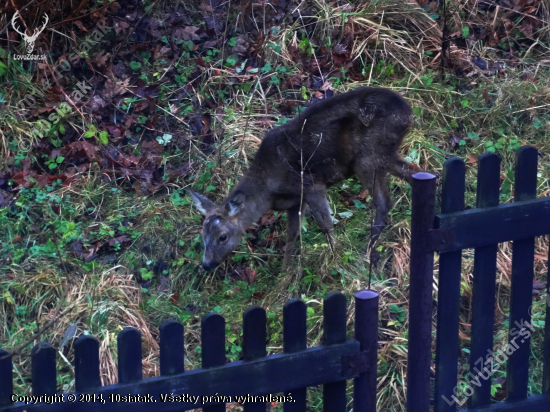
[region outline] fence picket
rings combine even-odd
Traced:
[[[0,348],[0,382],[2,383],[0,386],[0,407],[7,406],[11,404],[11,396],[13,393],[13,372],[12,359],[11,355],[6,351]]]
[[[172,320],[170,320],[163,323],[160,328],[160,342],[159,346],[160,354],[160,372],[162,376],[169,376],[178,374],[184,372],[184,328],[182,324]]]
[[[283,310],[283,339],[284,353],[295,353],[305,350],[307,347],[306,305],[300,298],[293,298],[286,303]],[[288,402],[284,404],[284,412],[306,412],[306,404],[307,388],[300,388],[284,395],[291,395],[293,402]]]
[[[205,369],[224,365],[226,362],[225,347],[225,319],[220,315],[216,313],[209,313],[202,318],[201,327],[202,367]],[[202,407],[204,412],[225,412],[226,408],[225,403]],[[223,396],[230,396],[233,394],[217,394]],[[206,396],[213,396],[216,394],[204,394]]]
[[[527,395],[530,346],[530,331],[527,329],[529,336],[517,335],[518,329],[524,328],[526,324],[531,325],[530,308],[532,304],[532,290],[534,274],[534,238],[513,240],[512,278],[509,325],[510,329],[509,342],[515,348],[509,356],[507,363],[507,377],[506,386],[507,400],[514,401],[525,399]],[[536,148],[529,146],[523,146],[516,153],[515,185],[514,202],[536,199],[538,152]]]
[[[474,378],[479,376],[480,386],[474,386],[474,392],[469,401],[469,408],[476,408],[489,406],[491,402],[491,367],[485,369],[488,351],[493,349],[494,312],[495,308],[497,257],[498,244],[475,248],[473,275],[473,292],[471,318],[471,341],[469,366],[470,370],[470,376]],[[476,203],[477,208],[491,207],[498,206],[499,202],[500,174],[500,157],[494,153],[487,152],[479,157],[477,192]]]
[[[75,358],[75,387],[77,392],[93,392],[93,390],[101,386],[100,374],[99,351],[99,344],[98,340],[91,336],[87,335],[82,335],[74,342]]]
[[[264,309],[258,306],[252,306],[246,310],[243,316],[243,359],[246,361],[265,357],[267,355],[266,346],[266,313]],[[266,412],[266,403],[256,402],[258,403],[244,403],[244,412]]]
[[[49,343],[41,342],[33,347],[31,352],[32,360],[31,372],[32,378],[32,388],[33,394],[41,394],[52,395],[57,392],[56,375],[56,351]]]
[[[355,338],[360,344],[360,349],[365,355],[364,361],[368,364],[368,371],[354,379],[354,389],[353,410],[359,412],[376,412],[377,390],[377,361],[378,339],[378,322],[379,294],[371,290],[358,291],[354,296],[356,305],[355,312]]]
[[[458,332],[459,324],[460,293],[462,250],[441,253],[440,258],[437,312],[436,356],[435,365],[436,369],[434,397],[434,412],[456,412],[457,404],[452,402],[453,391],[457,384],[458,368],[459,340]],[[465,163],[460,159],[455,157],[447,160],[444,164],[441,209],[441,213],[450,213],[464,210],[465,176]]]
[[[434,175],[424,172],[418,172],[413,175],[412,193],[410,270],[409,307],[409,331],[407,377],[407,410],[417,412],[428,412],[430,408],[430,399],[431,391],[430,384],[432,355],[431,351],[432,339],[433,293],[433,267],[434,253],[428,241],[431,237],[430,232],[433,228],[435,213],[435,203],[436,183]]]
[[[325,296],[323,312],[324,320],[324,338],[323,345],[329,345],[346,342],[346,298],[341,292],[331,292]],[[323,412],[346,412],[346,381],[339,381],[323,385]]]
[[[141,333],[136,328],[128,327],[121,331],[117,337],[118,351],[118,379],[119,383],[131,383],[140,381],[142,378],[142,350]]]
[[[547,278],[547,293],[546,310],[545,329],[543,349],[543,380],[542,389],[544,394],[550,394],[550,236],[548,236],[549,243],[548,258],[547,263],[548,267]]]

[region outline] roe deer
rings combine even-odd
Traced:
[[[246,230],[269,210],[287,211],[287,242],[283,264],[285,269],[291,261],[293,249],[300,230],[300,217],[306,203],[333,248],[333,223],[326,195],[327,188],[355,174],[370,193],[376,213],[369,244],[371,252],[371,261],[375,266],[379,256],[373,246],[386,222],[391,205],[386,181],[388,172],[405,180],[410,183],[412,174],[419,170],[416,166],[406,162],[398,155],[398,150],[409,127],[412,111],[404,99],[398,94],[387,89],[363,87],[319,102],[307,108],[296,118],[268,132],[261,144],[249,169],[229,195],[218,205],[198,193],[190,192],[195,204],[201,213],[206,216],[202,231],[202,236],[205,248],[202,266],[207,271],[213,270],[237,248]]]

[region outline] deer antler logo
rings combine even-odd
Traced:
[[[15,31],[21,35],[26,43],[26,51],[28,55],[31,54],[34,48],[36,40],[38,36],[45,28],[49,20],[47,14],[45,14],[45,19],[44,23],[41,27],[36,29],[32,35],[28,35],[26,31],[20,31],[17,26],[17,20],[19,17],[19,12],[16,12],[13,16],[11,21],[12,25]]]

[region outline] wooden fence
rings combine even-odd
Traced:
[[[324,299],[324,337],[322,347],[306,348],[306,304],[299,299],[292,299],[283,308],[283,330],[284,354],[266,356],[266,314],[264,309],[257,306],[250,307],[243,315],[243,360],[226,364],[225,347],[225,319],[215,312],[204,316],[201,323],[202,369],[184,371],[184,328],[179,322],[167,321],[160,328],[160,377],[142,379],[142,364],[141,333],[133,328],[126,328],[118,336],[118,385],[101,386],[99,364],[99,342],[91,336],[80,336],[75,342],[75,393],[50,398],[51,404],[43,403],[25,404],[23,398],[13,397],[12,361],[7,352],[0,350],[0,412],[65,411],[126,411],[129,406],[116,396],[140,395],[143,402],[131,404],[132,411],[179,411],[201,408],[206,412],[226,412],[225,402],[245,400],[244,407],[245,412],[266,411],[266,402],[252,402],[246,395],[255,396],[282,394],[276,400],[284,403],[284,412],[306,412],[306,388],[323,384],[323,409],[327,412],[342,412],[347,411],[346,380],[354,379],[353,411],[375,412],[376,408],[376,380],[378,317],[378,294],[372,291],[361,291],[355,294],[355,339],[346,339],[346,297],[339,292],[331,292]],[[32,349],[32,394],[50,396],[58,393],[56,379],[56,350],[48,344],[40,343]]]
[[[491,405],[491,374],[483,372],[471,389],[468,405],[470,411],[513,411],[550,412],[550,321],[547,307],[543,361],[543,395],[527,397],[530,347],[530,337],[512,329],[520,324],[519,332],[530,329],[534,264],[534,237],[550,234],[550,197],[536,198],[538,151],[526,145],[517,152],[514,203],[499,205],[500,158],[489,152],[479,158],[476,209],[464,210],[465,164],[458,158],[449,159],[444,166],[441,214],[435,214],[435,176],[428,173],[416,173],[413,184],[407,394],[407,412],[428,412],[432,404],[435,412],[456,411],[461,405],[456,393],[458,371],[459,339],[458,335],[462,249],[475,248],[473,283],[472,328],[470,372],[475,380],[477,361],[493,363],[493,336],[495,301],[497,244],[513,240],[512,286],[510,314],[510,354],[507,363],[507,401]],[[340,292],[334,292],[326,296],[324,306],[324,341],[322,346],[307,349],[306,344],[306,306],[300,299],[293,299],[285,305],[283,314],[284,354],[266,356],[266,314],[261,307],[250,307],[243,315],[243,360],[226,364],[225,351],[225,320],[218,314],[208,314],[202,320],[202,369],[184,371],[184,354],[183,325],[169,320],[160,327],[160,377],[142,379],[141,338],[138,330],[128,327],[118,335],[118,384],[102,387],[100,381],[98,340],[89,336],[80,336],[75,343],[75,393],[58,395],[53,403],[23,404],[23,398],[13,397],[12,361],[7,352],[0,350],[0,412],[92,410],[124,410],[128,407],[117,396],[141,395],[143,399],[157,402],[133,402],[133,411],[180,411],[202,407],[205,412],[225,412],[224,402],[237,401],[236,396],[281,394],[285,412],[306,412],[306,388],[323,384],[323,411],[328,412],[343,412],[347,410],[346,379],[354,379],[353,412],[372,412],[376,410],[376,382],[378,310],[378,293],[371,291],[361,291],[355,294],[355,339],[346,339],[346,299]],[[32,394],[53,396],[57,393],[55,351],[49,344],[41,343],[32,350]],[[432,374],[433,262],[435,250],[440,253],[434,395],[432,399]],[[266,411],[266,402],[243,403],[245,412]]]
[[[456,411],[460,401],[456,395],[459,348],[459,316],[462,249],[474,248],[473,291],[470,358],[470,378],[468,408],[472,411],[513,411],[550,412],[550,320],[547,307],[543,358],[544,363],[543,394],[527,398],[530,348],[531,313],[534,266],[534,237],[550,234],[550,197],[537,198],[537,171],[538,151],[532,146],[523,146],[516,155],[514,203],[499,205],[500,171],[500,159],[495,153],[486,153],[479,157],[476,209],[464,210],[465,177],[465,163],[457,158],[447,160],[444,165],[441,214],[435,215],[436,187],[435,176],[427,173],[416,173],[413,184],[412,207],[411,263],[407,397],[407,410],[413,412],[426,412],[430,410],[431,381],[433,301],[432,296],[434,250],[440,253],[435,367],[434,412]],[[506,356],[496,357],[493,346],[494,314],[495,310],[497,244],[513,240],[512,284],[509,324],[510,328],[509,345],[505,349]],[[491,405],[491,379],[494,362],[502,363],[507,357],[506,402]]]

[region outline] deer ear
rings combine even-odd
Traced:
[[[216,206],[216,204],[207,198],[197,193],[192,191],[188,191],[193,200],[195,205],[200,212],[204,215],[206,215],[212,211]]]
[[[241,192],[236,192],[227,203],[225,207],[227,211],[229,216],[234,216],[240,212],[243,208],[244,207],[245,197],[243,193]]]

